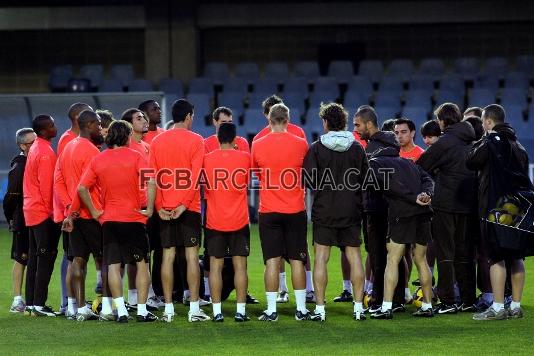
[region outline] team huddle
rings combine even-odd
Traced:
[[[265,271],[264,278],[267,306],[257,320],[278,321],[277,304],[290,302],[285,273],[286,262],[290,264],[297,320],[326,321],[327,268],[332,246],[342,250],[343,291],[333,302],[352,302],[352,319],[393,319],[393,313],[405,311],[405,304],[415,303],[414,317],[432,317],[438,314],[473,313],[473,320],[498,320],[524,317],[520,305],[525,275],[522,253],[497,248],[483,222],[488,213],[492,171],[499,169],[492,158],[494,145],[507,146],[507,169],[528,178],[528,157],[505,118],[504,109],[498,105],[468,109],[463,115],[456,104],[444,103],[435,110],[435,118],[419,128],[427,149],[415,145],[416,126],[410,119],[388,120],[379,128],[376,112],[370,105],[360,106],[352,119],[354,130],[349,132],[349,116],[341,104],[323,104],[318,112],[325,133],[309,145],[303,130],[292,122],[289,108],[274,94],[262,103],[268,125],[251,140],[238,136],[230,108],[218,107],[211,116],[216,133],[205,139],[194,132],[194,106],[184,98],[172,104],[172,122],[163,131],[159,104],[152,99],[124,112],[118,121],[107,111],[95,110],[85,103],[73,103],[68,112],[72,127],[60,137],[56,153],[51,144],[57,133],[53,117],[38,114],[31,127],[18,130],[16,137],[21,153],[13,159],[3,209],[13,234],[13,302],[10,312],[83,321],[95,319],[127,323],[133,310],[138,322],[174,321],[174,301],[181,299],[189,305],[188,322],[224,321],[221,304],[235,288],[236,294],[235,322],[250,321],[245,305],[259,302],[248,293],[247,257],[250,253],[250,221],[248,195],[253,182],[259,182],[258,226]],[[47,306],[48,290],[61,237],[64,253],[62,265],[62,301],[59,313]],[[96,265],[98,302],[89,305],[86,298],[87,263],[92,254]],[[314,255],[311,259],[307,239],[308,219],[305,194],[312,194],[311,214]],[[418,290],[412,296],[408,284],[413,263],[418,271]],[[128,281],[128,300],[122,295],[125,273]],[[25,298],[22,298],[22,280],[26,269]],[[361,256],[362,242],[368,254],[365,262]],[[212,316],[200,308],[212,304]],[[435,265],[438,272],[437,286],[432,275]],[[315,303],[315,309],[309,311],[306,304]],[[153,314],[161,308],[162,316]]]

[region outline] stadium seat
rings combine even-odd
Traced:
[[[59,65],[53,67],[50,72],[49,77],[48,83],[49,89],[53,92],[61,91],[65,91],[67,87],[68,82],[73,76],[73,70],[72,65]]]
[[[326,92],[330,92],[334,94],[335,94],[335,98],[339,97],[339,87],[337,82],[335,78],[328,76],[324,76],[322,77],[317,77],[313,83],[314,87],[314,91]]]
[[[130,108],[137,108],[141,102],[152,99],[157,101],[161,103],[161,95],[154,95],[154,96],[142,94],[132,93],[127,94],[115,94],[103,95],[98,97],[99,103],[99,108],[110,110],[114,115],[115,119],[119,119],[124,111]],[[171,101],[168,105],[172,105]],[[196,106],[195,111],[196,113]]]
[[[440,80],[440,89],[455,91],[459,92],[463,96],[465,92],[465,82],[463,78],[459,75],[457,74],[445,74]]]
[[[436,97],[436,106],[438,106],[446,102],[449,102],[457,104],[460,108],[461,110],[464,106],[464,94],[458,91],[447,89],[440,89],[437,94]]]
[[[527,75],[523,72],[517,71],[513,71],[507,73],[504,79],[504,87],[507,88],[515,88],[520,89],[527,90],[529,86],[529,79]]]
[[[495,92],[490,89],[484,88],[474,88],[471,93],[468,99],[469,106],[473,106],[484,107],[488,105],[492,104],[496,102],[495,97]]]
[[[356,108],[362,105],[367,105],[369,102],[369,96],[364,93],[357,91],[350,90],[345,93],[345,94],[343,102],[344,108],[349,109]]]
[[[534,157],[534,138],[520,138],[519,143],[524,147],[527,152],[530,159],[530,162],[532,162],[532,157]]]
[[[91,87],[98,88],[101,84],[104,77],[104,70],[103,65],[99,64],[89,64],[87,65],[83,65],[80,70],[80,78],[85,78],[89,79],[91,83]]]
[[[301,113],[305,111],[305,101],[306,97],[305,97],[299,92],[283,92],[285,93],[281,96],[285,104],[291,109],[295,109],[300,111]]]
[[[400,93],[396,91],[384,90],[380,90],[375,96],[374,102],[375,106],[386,107],[390,107],[395,108],[396,112],[400,111]]]
[[[136,79],[131,82],[128,88],[128,91],[133,92],[145,92],[154,91],[154,88],[152,84],[149,80],[143,79]]]
[[[289,107],[290,111],[290,121],[294,124],[300,126],[302,125],[302,111],[299,110],[294,108]]]
[[[251,109],[261,109],[263,101],[271,94],[260,93],[254,92],[252,93],[251,93],[248,99],[248,108]]]
[[[401,77],[406,82],[414,72],[414,65],[412,60],[408,59],[396,59],[392,60],[388,67],[387,74],[390,76],[394,76]]]
[[[302,77],[293,77],[286,80],[283,85],[284,93],[290,92],[295,93],[299,93],[305,98],[307,98],[308,94],[308,82],[306,78]]]
[[[214,83],[219,85],[223,83],[227,79],[230,77],[228,64],[224,62],[209,62],[205,64],[204,73],[204,77],[212,79]]]
[[[393,119],[397,117],[399,113],[399,108],[395,107],[387,106],[375,106],[375,110],[377,114],[378,118],[379,121],[382,122],[389,119]]]
[[[102,81],[102,82],[98,89],[99,89],[99,92],[121,92],[123,91],[123,87],[120,81],[116,79],[106,79]]]
[[[382,91],[382,90],[393,91],[401,92],[403,89],[403,80],[401,77],[395,76],[389,76],[389,75],[383,77],[379,85],[379,90]]]
[[[501,94],[500,101],[502,106],[506,107],[510,105],[517,105],[525,107],[527,103],[527,97],[528,91],[523,89],[513,88],[505,88]]]
[[[490,57],[486,59],[484,67],[482,72],[487,75],[491,75],[499,79],[503,79],[506,74],[508,70],[508,62],[506,58],[502,57]]]
[[[199,119],[198,121],[204,122],[204,118],[209,115],[210,115],[212,111],[211,96],[207,94],[203,93],[189,93],[186,99],[194,105],[195,118]]]
[[[428,111],[426,107],[412,106],[405,106],[402,110],[401,116],[405,118],[407,118],[413,121],[418,129],[423,123],[427,121],[427,119]]]
[[[159,86],[159,90],[167,94],[171,94],[176,96],[179,97],[183,97],[184,95],[184,91],[182,82],[180,80],[169,78],[165,79],[161,79]]]
[[[91,90],[90,80],[85,78],[81,78],[79,79],[75,78],[71,78],[68,82],[67,87],[67,92],[71,93],[90,92]]]
[[[361,75],[366,76],[371,79],[375,83],[380,81],[384,73],[384,68],[383,64],[381,60],[362,60],[359,64],[358,74]]]
[[[205,121],[199,122],[195,121],[192,127],[192,131],[200,135],[204,138],[206,138],[214,134],[215,133],[215,129],[214,127],[210,125],[206,125]]]
[[[241,62],[236,65],[234,72],[236,78],[242,78],[246,80],[247,80],[249,84],[251,82],[259,77],[259,68],[257,63],[251,62]]]
[[[524,119],[525,106],[519,105],[515,105],[511,104],[506,106],[503,106],[505,110],[506,116],[506,121],[510,123],[517,130],[523,128],[527,128],[527,124]],[[534,138],[534,134],[531,127],[526,131],[531,131],[527,133],[521,133],[521,135],[526,135],[530,137]]]
[[[526,73],[529,79],[533,79],[534,77],[534,55],[521,55],[516,58],[516,70]]]
[[[240,92],[230,92],[224,91],[218,95],[217,106],[222,106],[229,107],[234,113],[234,118],[237,118],[243,114],[244,104],[244,95]]]
[[[69,107],[76,102],[81,102],[86,103],[94,109],[98,108],[92,95],[56,95],[54,96],[41,96],[29,97],[29,101],[31,110],[31,117],[34,117],[40,114],[46,114],[50,115],[54,118],[56,126],[58,130],[58,138],[53,141],[54,148],[57,143],[59,136],[71,126],[71,122],[68,116]],[[117,113],[112,111],[117,118]],[[141,102],[140,100],[135,107]],[[112,109],[107,107],[106,107],[106,109]]]
[[[491,90],[492,92],[496,92],[498,90],[499,86],[499,78],[498,76],[493,74],[494,73],[489,73],[481,75],[477,75],[474,80],[474,88],[485,88]]]
[[[269,78],[265,78],[263,79],[259,79],[254,82],[253,87],[253,92],[258,93],[262,93],[266,95],[270,95],[277,94],[278,92],[278,83],[276,79]]]
[[[270,62],[265,65],[264,76],[266,78],[277,80],[277,82],[282,82],[289,77],[289,70],[287,62],[275,61],[274,62]]]
[[[267,125],[267,121],[265,118],[261,109],[252,108],[244,110],[243,130],[246,135],[255,135],[260,131]]]
[[[223,83],[223,92],[238,92],[243,94],[244,95],[247,93],[248,89],[248,83],[247,79],[243,78],[230,78]]]
[[[205,94],[209,96],[210,98],[213,97],[214,93],[213,86],[213,80],[210,78],[201,77],[197,77],[197,78],[192,79],[189,84],[189,88],[188,93],[191,94]]]
[[[531,103],[528,109],[527,115],[528,117],[528,121],[534,128],[534,104]],[[534,156],[533,157],[534,159]]]
[[[309,99],[309,103],[310,107],[319,107],[321,103],[325,103],[334,102],[337,100],[337,92],[333,90],[318,90],[320,91],[315,91],[311,93]]]
[[[409,82],[409,89],[412,90],[425,90],[429,92],[429,93],[433,93],[434,89],[434,79],[431,75],[425,74],[417,74],[412,76]]]
[[[16,144],[16,139],[15,134],[18,129],[26,127],[31,127],[31,119],[29,111],[24,98],[22,97],[4,96],[0,96],[0,124],[2,128],[0,131],[0,164],[3,169],[9,169],[9,163],[14,156],[20,152]]]
[[[129,64],[121,64],[117,65],[113,65],[111,68],[110,73],[110,79],[116,79],[120,81],[123,87],[128,87],[133,79],[134,79],[134,75],[133,66]]]
[[[411,90],[406,93],[405,100],[405,105],[411,107],[420,107],[424,108],[428,112],[431,108],[431,101],[432,91],[425,90],[419,89],[414,89],[416,90]]]
[[[368,99],[373,93],[373,83],[368,77],[360,75],[356,75],[351,78],[349,82],[348,81],[347,91],[354,91],[359,92],[365,95],[366,95]]]
[[[309,143],[313,142],[318,139],[320,135],[324,134],[324,129],[322,123],[322,121],[319,116],[319,107],[310,107],[306,115],[306,119],[303,128],[306,134]]]
[[[426,58],[421,60],[419,68],[418,73],[424,75],[429,75],[434,78],[438,78],[445,73],[445,69],[444,64],[442,60],[438,58]]]
[[[479,71],[480,66],[477,58],[471,57],[465,57],[461,58],[457,58],[454,63],[454,68],[455,72],[462,76],[465,80],[470,80],[474,79],[474,77]]]
[[[328,70],[328,76],[334,77],[338,83],[347,83],[354,74],[354,71],[352,61],[336,60],[329,63]]]
[[[320,76],[319,67],[318,63],[313,61],[300,61],[295,63],[294,70],[296,76],[298,76],[306,78],[306,80],[311,81]]]

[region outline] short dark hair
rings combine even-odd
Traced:
[[[431,120],[426,122],[421,126],[420,131],[422,137],[432,136],[439,137],[441,134],[441,130],[439,124],[435,120]]]
[[[156,101],[152,99],[144,101],[140,104],[139,103],[138,109],[144,112],[146,112],[147,111],[150,104],[156,103]]]
[[[282,103],[280,103],[273,105],[270,109],[268,116],[269,120],[275,124],[281,124],[287,122],[289,119],[289,108]]]
[[[329,103],[327,104],[321,104],[319,111],[319,115],[322,119],[326,121],[327,126],[328,130],[333,131],[341,131],[346,130],[347,125],[348,113],[341,104],[333,103]]]
[[[128,122],[131,123],[133,122],[133,115],[136,113],[142,113],[144,116],[144,112],[138,109],[134,108],[131,108],[124,111],[120,119]]]
[[[443,121],[445,127],[452,125],[461,121],[462,119],[462,114],[458,106],[453,103],[448,102],[440,105],[438,107],[434,112],[434,114],[438,120]]]
[[[110,124],[108,133],[105,140],[107,147],[111,148],[115,145],[120,147],[125,146],[129,143],[129,138],[133,131],[132,125],[128,122],[123,120],[116,120]]]
[[[233,113],[232,112],[229,108],[223,106],[215,109],[212,114],[212,119],[216,121],[218,121],[221,114],[224,114],[228,116],[232,116]]]
[[[271,95],[262,102],[262,107],[265,115],[268,115],[271,108],[273,106],[277,104],[283,104],[283,100],[279,97],[276,95]]]
[[[375,110],[372,106],[368,105],[363,105],[359,107],[358,108],[355,114],[355,117],[360,117],[364,123],[371,122],[373,123],[374,127],[378,127],[378,119],[377,114]]]
[[[475,132],[475,140],[478,140],[477,141],[481,139],[484,133],[484,130],[482,120],[479,116],[470,115],[463,119],[463,121],[469,122],[472,126]]]
[[[178,99],[173,103],[172,108],[172,117],[174,122],[177,123],[185,121],[186,116],[189,114],[193,114],[194,107],[190,102],[185,99]]]
[[[500,105],[496,104],[492,104],[487,106],[483,109],[483,115],[482,119],[489,119],[494,120],[495,124],[504,123],[506,119],[506,116],[504,108]]]
[[[80,130],[85,129],[88,125],[90,123],[96,120],[97,120],[97,113],[91,110],[83,110],[79,115],[78,122]]]
[[[89,110],[92,108],[88,105],[89,104],[78,102],[71,105],[68,112],[68,116],[71,121],[74,121],[75,117],[80,115],[81,112],[85,110]]]
[[[410,131],[416,131],[416,127],[414,122],[412,120],[405,118],[399,118],[394,121],[394,126],[396,125],[400,125],[405,124],[407,125]]]
[[[104,128],[109,128],[110,124],[115,120],[111,111],[107,110],[96,110],[96,113],[100,116],[101,120],[101,127]]]
[[[396,119],[388,119],[383,122],[381,127],[381,131],[392,131],[394,130],[395,122],[396,124]]]
[[[41,137],[41,131],[47,128],[47,123],[53,118],[49,115],[37,115],[32,121],[32,128],[34,132],[35,132],[37,136]]]
[[[465,117],[468,113],[473,112],[473,114],[467,116],[476,116],[480,118],[482,115],[482,108],[478,107],[474,106],[476,107],[470,107],[466,109],[463,113],[463,114]]]
[[[231,143],[233,142],[237,134],[236,132],[236,128],[235,124],[231,123],[225,123],[221,124],[218,130],[217,137],[220,144]]]

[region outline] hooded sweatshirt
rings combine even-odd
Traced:
[[[307,188],[312,190],[314,197],[312,208],[312,220],[314,224],[330,227],[341,228],[357,225],[361,225],[362,203],[362,186],[368,170],[368,162],[363,148],[354,138],[353,133],[346,131],[330,131],[311,145],[304,160],[304,182]]]
[[[458,122],[445,128],[442,136],[431,146],[423,153],[417,162],[425,171],[432,175],[435,181],[435,192],[432,204],[434,209],[450,213],[471,214],[476,212],[477,202],[476,173],[468,169],[466,163],[467,155],[470,150],[475,139],[475,133],[472,125],[467,122]]]

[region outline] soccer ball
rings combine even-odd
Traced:
[[[96,296],[92,303],[92,307],[91,308],[93,312],[93,313],[97,314],[101,311],[102,305],[102,297],[103,296],[100,295]]]
[[[422,306],[423,298],[423,292],[421,287],[418,287],[413,295],[413,304],[416,308],[420,308]]]
[[[365,309],[368,309],[372,300],[372,295],[367,293],[365,293],[363,300],[363,305]]]

